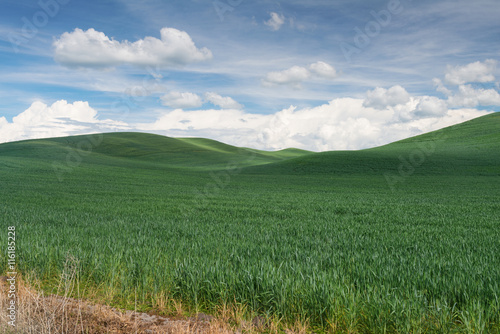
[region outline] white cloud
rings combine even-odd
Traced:
[[[309,78],[311,74],[309,70],[303,67],[298,66],[294,66],[286,70],[272,72],[268,73],[263,81],[264,85],[290,85],[296,88],[300,88],[302,82]]]
[[[281,27],[285,22],[285,18],[282,14],[274,13],[276,12],[271,12],[270,15],[271,16],[269,20],[264,22],[266,23],[265,24],[270,27],[273,31],[276,31],[280,29]]]
[[[294,66],[286,70],[269,72],[262,81],[265,86],[280,85],[288,85],[297,89],[301,88],[301,83],[313,77],[332,79],[336,77],[337,73],[334,67],[322,61],[318,61],[309,65],[308,68],[299,66]]]
[[[205,99],[211,103],[216,106],[218,106],[223,109],[241,109],[243,106],[230,97],[223,97],[220,95],[216,93],[212,92],[209,92],[205,93]]]
[[[329,78],[333,78],[337,77],[337,73],[334,67],[324,62],[320,61],[317,62],[310,65],[309,64],[309,68],[312,73],[320,77]]]
[[[154,121],[140,124],[126,124],[122,122],[98,119],[96,110],[90,107],[87,102],[77,102],[70,104],[65,101],[59,101],[50,106],[40,102],[34,102],[30,108],[13,119],[12,124],[0,116],[0,141],[6,141],[111,131],[146,131],[176,137],[205,137],[221,141],[232,145],[272,150],[294,147],[316,151],[358,149],[374,147],[469,120],[490,113],[473,109],[444,109],[443,101],[434,97],[424,96],[422,97],[410,97],[407,103],[379,109],[365,106],[363,99],[339,98],[317,107],[299,109],[293,106],[271,114],[252,114],[240,109],[174,110],[169,112],[165,111]]]
[[[447,72],[445,76],[445,80],[450,84],[455,85],[461,85],[466,83],[475,82],[491,82],[495,80],[495,78],[492,72],[496,69],[497,61],[492,59],[487,60],[483,62],[479,61],[462,66],[454,66],[456,67],[448,66],[447,68]]]
[[[201,97],[196,94],[188,92],[169,92],[161,97],[161,101],[163,105],[173,108],[191,109],[200,107],[203,103]]]
[[[422,117],[437,117],[445,115],[447,113],[448,109],[446,101],[440,99],[436,97],[430,96],[421,97],[416,107],[415,112],[416,115]]]
[[[97,116],[97,111],[89,106],[88,102],[77,101],[73,103],[69,103],[64,100],[60,100],[49,106],[44,103],[39,101],[35,102],[26,110],[13,118],[12,122],[8,122],[4,117],[0,117],[0,142],[12,141],[36,138],[44,138],[66,136],[85,133],[107,132],[112,131],[129,129],[125,123],[119,121],[105,120],[99,120]]]
[[[367,96],[363,104],[364,107],[372,107],[378,109],[384,109],[389,106],[393,107],[400,104],[405,104],[410,100],[410,96],[406,90],[402,86],[397,85],[387,89],[378,87],[373,90],[367,92],[366,95]]]
[[[203,98],[196,94],[187,92],[170,92],[161,97],[162,103],[176,110],[171,111],[161,110],[159,117],[155,120],[139,124],[132,124],[111,120],[99,120],[97,111],[86,102],[79,101],[72,103],[62,100],[49,105],[41,102],[35,102],[10,122],[4,117],[0,117],[0,142],[27,139],[113,131],[148,131],[171,136],[185,137],[190,136],[213,138],[233,145],[263,149],[279,149],[294,147],[318,151],[354,149],[373,147],[469,120],[489,113],[488,111],[472,109],[477,106],[500,106],[500,94],[496,89],[479,88],[475,85],[459,84],[449,89],[437,77],[433,81],[437,90],[445,94],[448,99],[442,99],[432,96],[410,96],[406,89],[398,85],[388,88],[377,87],[367,92],[365,98],[338,98],[317,107],[300,109],[293,106],[270,114],[254,114],[246,112],[240,104],[230,97],[211,92],[204,93]],[[287,85],[298,87],[307,80],[336,78],[336,69],[324,62],[319,61],[305,66],[295,66],[283,71],[268,73],[262,83],[269,85]],[[468,80],[490,80],[486,72],[477,69],[492,61],[473,63],[463,67],[449,68],[456,83]],[[219,108],[203,110],[182,110],[200,108],[206,101]],[[110,40],[110,43],[126,44]]]
[[[366,117],[370,116],[374,119],[380,118],[380,115],[374,115],[373,111],[360,108],[363,101],[352,99],[339,99],[315,108],[307,108],[298,110],[293,106],[273,114],[251,114],[237,109],[213,110],[202,110],[186,111],[179,109],[164,114],[153,123],[138,125],[138,129],[176,136],[198,136],[212,138],[235,145],[265,149],[281,149],[289,147],[294,147],[319,150],[331,149],[335,147],[340,149],[353,148],[358,145],[368,145],[380,135],[379,130],[372,126]]]
[[[487,114],[488,112],[470,109],[445,110],[441,100],[430,97],[411,98],[407,103],[379,110],[369,107],[365,107],[363,99],[343,98],[336,99],[318,107],[298,109],[293,106],[272,114],[251,114],[237,109],[214,110],[216,109],[185,111],[179,109],[165,113],[154,122],[136,125],[138,129],[171,136],[184,136],[207,137],[238,146],[272,150],[294,147],[318,151],[331,150],[359,149],[377,146],[412,136],[435,130]],[[409,116],[405,120],[404,115]]]
[[[451,107],[465,107],[488,106],[500,106],[500,94],[494,89],[483,89],[485,88],[476,89],[470,85],[460,85],[457,93],[453,95],[448,98],[448,102]]]
[[[65,32],[54,43],[54,59],[61,64],[72,67],[112,67],[124,64],[143,66],[177,66],[212,59],[212,52],[206,48],[198,49],[188,33],[172,28],[161,28],[161,39],[149,36],[131,43],[126,40],[120,42],[109,37],[102,33],[91,28],[86,31],[77,28],[72,32]]]
[[[452,91],[445,87],[441,80],[437,78],[434,78],[432,81],[436,89],[436,91],[440,92],[447,96],[448,96],[452,95]]]
[[[500,93],[494,88],[476,88],[472,85],[463,83],[470,82],[480,83],[474,85],[480,85],[483,83],[492,82],[495,78],[492,73],[496,67],[497,61],[489,59],[484,62],[476,62],[463,66],[457,66],[453,67],[448,64],[448,70],[445,79],[448,83],[458,86],[451,89],[447,88],[440,79],[434,77],[433,83],[437,91],[443,93],[448,97],[447,101],[448,107],[454,108],[459,107],[466,107],[470,108],[478,106],[500,106]],[[494,82],[495,86],[498,90],[498,82]],[[493,87],[493,83],[489,84]]]

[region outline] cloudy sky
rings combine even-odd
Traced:
[[[498,0],[432,0],[312,0],[308,1],[230,0],[2,0],[0,15],[0,142],[98,132],[139,131],[178,137],[206,137],[235,145],[270,150],[294,147],[318,151],[368,148],[444,127],[500,110],[500,32]]]

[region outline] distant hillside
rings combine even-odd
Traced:
[[[70,161],[82,160],[88,164],[97,164],[127,166],[149,166],[177,168],[193,168],[197,169],[212,168],[223,168],[229,164],[235,164],[242,166],[265,164],[309,154],[312,152],[294,149],[271,152],[236,147],[213,140],[198,138],[176,138],[144,133],[107,133],[103,134],[86,135],[47,139],[31,140],[0,144],[0,162],[15,161],[37,161],[41,163],[52,161]]]
[[[498,151],[500,147],[500,111],[465,122],[439,130],[395,142],[375,149],[380,151],[385,150],[407,149],[415,146],[416,143],[424,143],[439,140],[438,138],[443,139],[441,144],[436,146],[436,153],[447,153],[472,154],[479,151],[483,152],[488,151]]]
[[[327,174],[331,175],[372,174],[415,168],[415,173],[441,174],[445,173],[464,174],[500,175],[500,113],[495,113],[460,124],[372,149],[353,151],[337,151],[316,153],[295,149],[289,149],[273,152],[231,146],[214,140],[198,138],[174,138],[144,133],[112,133],[23,141],[0,144],[0,166],[12,167],[21,166],[42,166],[57,162],[64,165],[76,164],[117,166],[125,168],[168,168],[196,170],[211,170],[225,168],[229,163],[243,168],[244,174]]]
[[[324,152],[295,158],[262,166],[247,167],[243,172],[251,174],[323,174],[337,175],[360,174],[378,174],[390,171],[410,171],[414,169],[413,173],[422,174],[467,174],[500,175],[500,113],[494,113],[443,129],[410,138],[379,147],[370,149],[355,151],[340,151]]]

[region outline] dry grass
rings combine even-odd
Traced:
[[[250,334],[265,333],[308,333],[307,326],[297,321],[291,328],[285,328],[279,319],[266,319],[265,317],[252,315],[244,305],[222,305],[218,310],[215,317],[200,313],[193,317],[185,317],[186,311],[180,301],[171,300],[167,295],[161,295],[154,299],[154,306],[157,311],[174,315],[174,317],[167,317],[132,311],[124,311],[105,305],[87,301],[80,298],[80,289],[78,277],[78,260],[69,255],[66,260],[63,271],[59,278],[59,283],[56,295],[46,296],[42,291],[40,282],[30,278],[31,285],[27,284],[20,273],[16,278],[16,327],[8,326],[8,290],[6,277],[0,277],[0,334],[99,334],[104,333],[123,334],[127,333],[138,334],[171,334],[221,334],[246,333]],[[77,300],[68,296],[78,296]]]
[[[135,333],[139,334],[160,333],[177,333],[181,334],[202,333],[234,333],[235,331],[228,325],[215,318],[199,317],[192,319],[177,320],[131,311],[122,311],[103,305],[94,304],[86,301],[60,296],[45,296],[29,286],[18,276],[17,281],[17,311],[16,328],[8,325],[7,311],[8,299],[5,283],[1,283],[0,300],[0,333],[11,334],[75,334],[86,333],[90,334],[107,333]]]
[[[297,323],[285,330],[279,321],[269,321],[262,317],[255,317],[251,320],[245,320],[248,314],[245,306],[221,306],[215,318],[201,313],[192,318],[180,317],[185,313],[180,302],[176,303],[176,318],[170,318],[131,311],[123,311],[104,305],[92,303],[84,300],[67,297],[77,289],[74,273],[70,273],[61,280],[59,295],[46,296],[38,289],[28,286],[19,274],[16,279],[17,291],[17,310],[16,327],[8,326],[7,309],[9,300],[7,294],[7,287],[4,279],[0,281],[0,333],[11,334],[99,334],[104,333],[123,334],[127,333],[138,334],[168,333],[177,334],[227,334],[232,333],[307,333],[307,328],[303,324]]]

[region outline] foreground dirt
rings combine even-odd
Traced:
[[[60,334],[84,333],[89,334],[112,333],[116,334],[129,333],[143,334],[164,333],[186,334],[190,333],[211,334],[219,333],[223,334],[230,333],[258,333],[258,327],[263,325],[256,321],[241,324],[237,328],[233,328],[225,321],[203,314],[199,314],[195,317],[189,318],[171,318],[131,311],[121,311],[105,305],[94,304],[90,302],[57,296],[44,296],[29,287],[25,286],[23,282],[17,282],[17,303],[15,327],[9,326],[8,309],[9,301],[7,293],[8,289],[6,277],[0,277],[0,333],[45,334]]]

